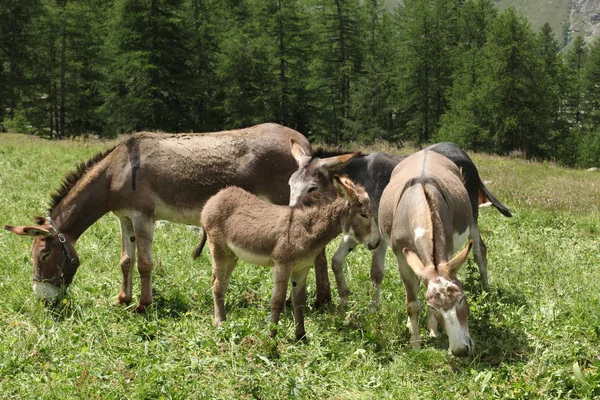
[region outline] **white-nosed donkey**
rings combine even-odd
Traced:
[[[461,173],[455,164],[447,158],[432,151],[423,150],[410,156],[395,167],[390,182],[382,194],[379,211],[379,226],[383,236],[391,246],[397,258],[399,271],[406,289],[406,303],[412,348],[420,348],[418,317],[421,307],[418,295],[420,282],[423,281],[427,289],[426,299],[429,310],[427,328],[429,334],[436,337],[438,322],[449,336],[449,350],[456,356],[472,355],[474,345],[469,333],[467,317],[469,310],[465,294],[457,277],[458,268],[465,262],[472,244],[470,239],[468,246],[453,258],[452,256],[474,232],[478,233],[476,222],[473,217],[469,197],[461,178]]]

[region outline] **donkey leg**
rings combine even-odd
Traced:
[[[374,313],[380,308],[380,287],[384,276],[385,268],[385,259],[387,248],[387,243],[381,239],[379,246],[372,252],[372,257],[371,272],[370,272],[374,290],[371,303],[369,307],[369,313]]]
[[[270,316],[271,322],[270,334],[273,338],[277,333],[277,326],[280,316],[285,304],[285,299],[289,277],[291,272],[291,267],[286,265],[275,264],[273,268],[273,277],[274,285],[271,300],[271,314]]]
[[[411,336],[410,341],[411,347],[415,350],[420,349],[421,340],[419,330],[418,317],[421,310],[420,302],[418,297],[420,282],[418,278],[410,268],[403,255],[397,255],[399,269],[405,287],[406,295],[406,305],[408,317],[407,323]]]
[[[349,253],[357,244],[352,239],[342,242],[333,257],[332,262],[332,269],[334,273],[341,305],[345,306],[348,300],[348,296],[351,294],[343,270],[345,259]]]
[[[214,244],[209,242],[210,250],[212,258],[212,288],[214,304],[214,321],[216,325],[220,325],[226,319],[225,302],[225,296],[231,274],[237,263],[237,257],[228,249],[219,247]]]
[[[310,266],[306,266],[292,272],[291,277],[293,300],[294,317],[296,324],[295,332],[296,340],[301,340],[305,339],[304,310],[306,303],[306,280]]]
[[[483,241],[480,234],[477,224],[473,224],[470,229],[470,237],[473,241],[473,251],[474,257],[478,266],[480,275],[481,283],[484,290],[489,291],[489,287],[487,267],[487,251],[486,246]]]
[[[132,289],[133,267],[135,263],[135,235],[131,219],[127,217],[119,217],[121,233],[121,252],[120,265],[123,277],[120,291],[117,297],[117,302],[121,304],[130,304],[132,300]]]
[[[332,298],[330,285],[328,273],[326,253],[324,248],[321,253],[317,256],[314,262],[315,268],[316,292],[316,299],[315,306],[318,308],[330,302]]]
[[[154,222],[152,218],[140,215],[133,218],[133,224],[138,256],[138,270],[141,281],[141,293],[138,306],[132,311],[137,312],[144,312],[147,307],[152,303],[152,283],[151,278],[153,267],[152,250],[152,246],[154,227]]]
[[[434,338],[438,336],[438,321],[433,311],[428,309],[427,314],[427,323],[426,325],[427,333],[429,336]]]

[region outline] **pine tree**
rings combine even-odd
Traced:
[[[40,0],[10,0],[0,2],[0,50],[0,123],[5,116],[10,120],[18,114],[22,120],[26,120],[26,110],[22,109],[22,102],[33,95],[31,89],[31,83],[28,76],[29,70],[32,66],[31,60],[35,52],[31,45],[35,38],[32,34],[32,22],[42,11]]]
[[[400,56],[399,73],[402,79],[403,95],[405,102],[402,106],[407,130],[410,136],[420,143],[424,143],[434,136],[439,126],[440,120],[447,108],[452,81],[453,65],[453,50],[456,46],[457,18],[457,8],[460,4],[453,0],[437,0],[433,1],[417,0],[406,0],[397,17],[402,42],[398,50]]]
[[[182,0],[117,0],[114,4],[112,17],[109,25],[108,56],[112,61],[105,72],[108,77],[108,83],[104,89],[106,100],[103,109],[104,116],[112,134],[136,130],[163,130],[171,132],[181,131],[190,125],[188,116],[184,111],[186,87],[188,80],[186,62],[190,57],[191,50],[188,46],[187,33],[181,21]]]
[[[399,91],[396,75],[396,50],[393,44],[397,39],[394,29],[392,17],[383,0],[371,0],[363,4],[362,11],[365,15],[361,20],[366,24],[363,31],[368,33],[363,69],[351,89],[351,101],[350,117],[346,122],[350,137],[355,138],[363,142],[371,142],[377,139],[396,140],[400,139],[402,135],[395,118],[398,100],[397,95]]]
[[[584,112],[582,120],[583,124],[583,136],[581,140],[579,161],[582,166],[588,167],[600,165],[600,40],[596,39],[590,46],[589,55],[584,65],[583,76],[584,93],[583,94],[583,107]]]

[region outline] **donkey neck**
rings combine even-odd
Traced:
[[[81,234],[84,232],[101,217],[109,211],[108,204],[108,186],[106,169],[100,165],[95,166],[84,174],[70,189],[59,203],[50,211],[50,215],[59,231],[68,236],[72,241],[77,241]]]
[[[329,203],[324,205],[306,208],[302,210],[304,215],[299,220],[303,229],[307,236],[306,240],[310,243],[310,248],[320,248],[325,246],[342,232],[342,228],[341,224],[343,216],[346,212],[348,207],[347,201],[339,197]]]

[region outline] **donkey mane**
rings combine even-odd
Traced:
[[[347,154],[355,152],[357,150],[353,150],[344,148],[339,148],[335,150],[328,149],[320,146],[313,151],[313,155],[311,160],[318,158],[326,158],[338,156]],[[361,153],[355,156],[358,157],[364,157],[369,154],[366,154]]]
[[[328,190],[319,189],[311,192],[302,197],[297,204],[291,207],[293,210],[310,208],[329,203],[335,200],[336,196],[335,192]]]
[[[53,194],[52,192],[48,210],[50,214],[65,197],[86,172],[90,170],[95,165],[106,157],[110,153],[114,150],[115,147],[95,155],[86,161],[82,162],[71,172],[67,173],[58,189]]]

